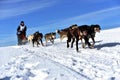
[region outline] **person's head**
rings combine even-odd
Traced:
[[[24,21],[21,21],[20,25],[23,26],[24,26]]]

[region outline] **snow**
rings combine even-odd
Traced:
[[[94,49],[89,49],[87,46],[85,50],[81,46],[80,40],[79,43],[79,48],[80,52],[78,53],[76,52],[75,45],[72,49],[66,47],[66,39],[65,39],[61,42],[60,43],[60,39],[56,39],[55,42],[55,44],[48,43],[48,45],[43,47],[44,46],[35,47],[31,47],[33,46],[29,44],[21,46],[14,46],[4,47],[0,47],[0,73],[0,80],[119,80],[120,78],[120,38],[119,36],[120,32],[120,28],[114,28],[116,29],[104,30],[103,30],[99,33],[97,33],[95,38],[96,42],[95,47]]]

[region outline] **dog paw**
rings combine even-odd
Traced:
[[[82,44],[82,48],[85,48],[85,44]]]
[[[94,48],[94,44],[88,46],[90,47],[88,48],[93,49]]]

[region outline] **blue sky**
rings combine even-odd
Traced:
[[[101,25],[102,29],[107,29],[120,26],[120,0],[79,0],[0,0],[0,34],[2,34],[0,37],[1,37],[0,44],[4,45],[6,42],[8,40],[12,42],[14,42],[16,39],[16,29],[18,26],[21,20],[23,20],[28,28],[27,34],[31,34],[38,30],[44,34],[48,32],[55,31],[56,29],[60,29],[68,27],[73,24],[83,25],[84,24],[89,24],[87,25],[93,24],[97,24]]]

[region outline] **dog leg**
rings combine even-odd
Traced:
[[[38,44],[39,46],[40,44],[37,40],[37,48],[38,46],[39,48]]]
[[[78,43],[79,39],[76,39],[76,50],[78,53]]]
[[[42,41],[42,39],[40,39],[40,41],[42,45],[43,47],[44,45]]]
[[[71,44],[71,48],[73,48],[73,44],[75,40],[75,38],[73,38],[73,40]]]
[[[34,38],[32,41],[33,46],[34,48]]]
[[[60,42],[62,42],[62,36],[60,34]]]
[[[84,44],[81,38],[82,48],[85,48],[86,44],[85,46],[85,42]]]

